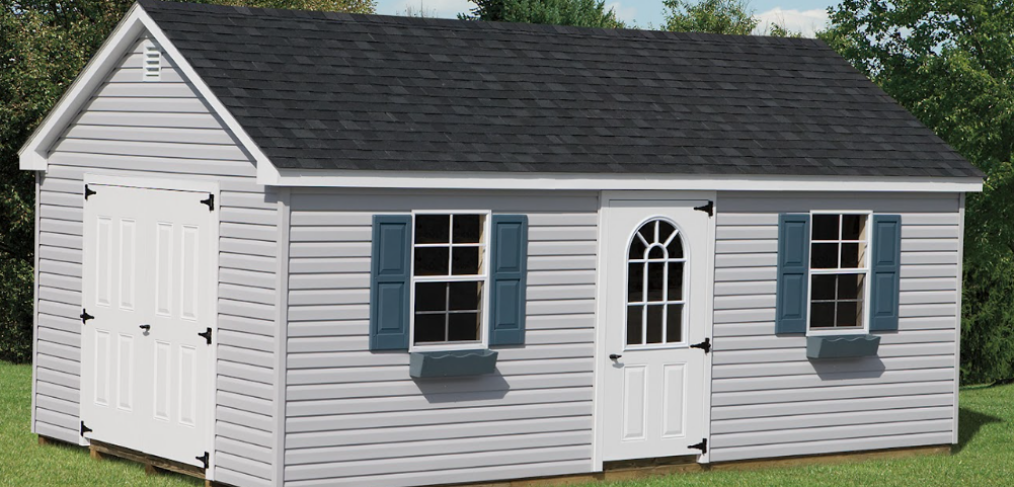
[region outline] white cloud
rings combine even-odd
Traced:
[[[614,10],[617,18],[618,19],[630,25],[636,20],[635,17],[637,12],[635,7],[624,7],[620,2],[613,2],[605,6],[605,11]]]
[[[391,14],[398,15],[405,15],[410,9],[414,16],[421,12],[427,17],[450,18],[456,18],[459,13],[468,13],[475,5],[465,0],[405,0],[397,3]]]
[[[827,11],[819,9],[801,11],[794,9],[786,10],[779,7],[777,7],[754,16],[760,21],[754,33],[763,34],[770,29],[771,24],[776,24],[792,32],[801,32],[804,37],[814,37],[815,33],[826,26],[828,19]]]

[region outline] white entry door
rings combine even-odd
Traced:
[[[215,294],[214,227],[217,223],[213,200],[202,203],[210,194],[204,193],[90,184],[84,208],[84,239],[82,381],[81,417],[86,437],[187,464],[204,467],[203,454],[211,449],[208,445],[210,386],[214,376],[210,343],[215,320]]]
[[[606,301],[604,357],[604,386],[599,396],[603,402],[603,459],[607,461],[702,454],[704,423],[705,346],[708,293],[710,218],[707,212],[693,209],[707,201],[611,199],[603,210]]]

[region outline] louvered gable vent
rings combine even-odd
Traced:
[[[143,75],[143,81],[159,81],[161,69],[161,52],[158,46],[150,40],[144,40]]]

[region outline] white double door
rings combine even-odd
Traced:
[[[603,211],[603,249],[605,260],[606,311],[601,326],[605,326],[605,339],[601,354],[603,417],[599,419],[603,432],[602,458],[606,461],[701,454],[704,433],[705,349],[692,347],[705,341],[708,318],[708,277],[711,264],[709,241],[711,230],[709,213],[693,208],[706,204],[708,200],[644,199],[607,198]]]
[[[200,458],[209,449],[209,392],[214,373],[211,361],[210,329],[214,327],[214,229],[217,219],[209,204],[201,204],[207,193],[90,184],[84,206],[83,305],[86,319],[82,326],[81,420],[88,430],[85,437],[191,465],[206,466]]]

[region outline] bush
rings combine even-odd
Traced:
[[[15,362],[27,362],[31,360],[32,354],[33,326],[33,285],[34,275],[32,266],[21,260],[12,259],[0,262],[0,308],[3,312],[0,316],[0,359]]]

